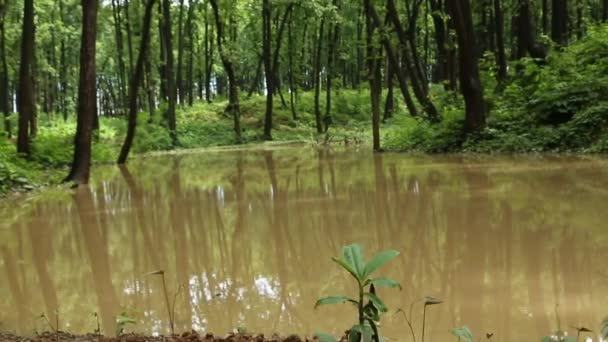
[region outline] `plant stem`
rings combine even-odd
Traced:
[[[423,311],[422,329],[422,334],[421,341],[424,342],[425,334],[425,329],[426,311],[427,306],[425,303]]]
[[[364,314],[363,295],[364,291],[363,287],[359,281],[359,301],[358,305],[359,317],[359,324],[362,325],[364,324]]]
[[[169,316],[169,320],[171,332],[171,334],[174,334],[174,325],[173,318],[171,312],[170,303],[168,295],[164,273],[165,272],[161,273],[163,288],[165,299],[167,310],[167,312]]]

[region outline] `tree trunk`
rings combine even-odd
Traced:
[[[176,100],[177,94],[174,73],[174,63],[171,26],[170,6],[171,0],[162,0],[162,18],[163,26],[161,39],[163,40],[165,48],[165,59],[166,63],[165,68],[168,103],[168,107],[165,113],[165,118],[167,122],[173,146],[179,145],[176,128]]]
[[[507,77],[507,63],[505,50],[504,37],[504,17],[502,8],[500,0],[493,0],[494,4],[494,18],[495,24],[496,46],[497,51],[496,55],[497,61],[497,77],[499,84],[503,83]]]
[[[21,48],[21,62],[19,72],[19,87],[18,100],[19,118],[17,148],[18,153],[22,153],[29,157],[31,152],[30,143],[30,134],[32,133],[36,114],[35,85],[34,71],[35,65],[35,35],[34,12],[34,0],[24,0],[24,7],[23,26]]]
[[[379,130],[380,120],[380,100],[382,80],[380,63],[381,57],[381,50],[374,47],[374,37],[377,25],[374,22],[374,16],[372,13],[372,0],[364,0],[367,22],[366,26],[367,30],[366,41],[367,50],[368,76],[370,86],[370,90],[372,113],[372,118],[373,151],[377,152],[381,152],[380,141],[380,134]]]
[[[436,83],[447,81],[447,54],[448,56],[447,47],[447,32],[444,20],[443,9],[443,0],[429,0],[432,12],[431,14],[433,20],[435,37],[435,41],[437,49],[436,54],[436,61],[433,68],[432,81]]]
[[[204,9],[205,22],[204,29],[204,36],[205,44],[204,48],[205,52],[205,98],[208,103],[211,103],[211,79],[213,63],[213,40],[210,31],[208,13],[208,7],[207,2],[205,2]]]
[[[608,0],[603,0],[602,3],[602,18],[603,22],[608,22]]]
[[[326,101],[325,116],[323,120],[324,124],[324,129],[327,133],[329,126],[333,123],[331,115],[331,106],[332,108],[331,100],[332,82],[334,75],[334,64],[336,51],[336,47],[339,37],[340,31],[340,27],[338,22],[333,25],[333,33],[330,25],[328,40],[327,60],[327,64],[326,95]],[[338,6],[335,0],[334,0],[334,6]]]
[[[568,41],[568,23],[569,19],[568,14],[568,0],[552,0],[552,31],[551,36],[553,41],[562,46],[567,45]]]
[[[83,13],[82,20],[82,28],[80,60],[80,69],[77,114],[77,126],[75,140],[75,145],[73,161],[70,173],[64,181],[67,182],[71,181],[77,184],[87,184],[89,180],[93,123],[96,115],[96,42],[97,28],[98,0],[81,0]]]
[[[385,122],[393,117],[394,107],[394,84],[393,80],[394,76],[394,72],[389,60],[388,60],[386,69],[387,77],[387,92],[384,111],[383,120]]]
[[[233,118],[235,135],[237,144],[242,143],[240,120],[240,107],[238,95],[238,86],[234,67],[231,58],[228,54],[229,52],[224,49],[223,43],[225,39],[224,34],[224,25],[221,19],[218,6],[217,0],[210,0],[211,5],[213,10],[216,24],[216,34],[218,49],[229,83],[229,104],[227,110],[227,112],[231,113]]]
[[[289,79],[290,101],[290,106],[293,120],[298,120],[298,117],[296,109],[296,88],[294,78],[294,58],[293,28],[293,20],[291,17],[288,26],[288,57]]]
[[[270,0],[263,0],[262,19],[263,17],[263,56],[266,86],[266,108],[264,124],[264,140],[272,140],[271,132],[272,128],[273,105],[274,85],[275,77],[272,63],[271,48],[271,41],[272,37],[271,26],[271,13]]]
[[[12,138],[12,133],[10,121],[11,103],[9,89],[9,81],[8,68],[6,54],[6,45],[5,22],[5,16],[8,4],[6,1],[0,4],[0,111],[2,111],[4,118],[4,130],[7,134],[8,138]]]
[[[313,73],[314,75],[314,85],[315,89],[314,100],[314,104],[315,118],[317,133],[323,133],[323,128],[321,114],[320,104],[321,78],[321,63],[322,45],[324,37],[324,32],[325,20],[326,19],[322,18],[320,24],[316,50],[315,55],[315,60]]]
[[[148,52],[150,38],[150,29],[151,25],[154,0],[148,0],[145,10],[139,53],[136,66],[130,82],[128,125],[127,134],[117,162],[119,164],[124,164],[127,160],[136,131],[138,106],[138,95],[139,89],[143,80],[144,69]]]
[[[542,0],[542,18],[541,16],[542,32],[543,34],[547,34],[548,28],[548,22],[549,8],[548,1],[550,0]]]
[[[122,24],[120,4],[118,0],[112,0],[111,2],[113,15],[116,45],[116,58],[118,66],[119,90],[119,97],[120,97],[118,109],[122,116],[127,102],[127,96],[126,83],[128,78],[124,61],[124,49],[122,29]]]
[[[476,132],[481,130],[485,123],[485,106],[483,96],[483,90],[479,75],[478,59],[475,50],[476,45],[473,27],[472,13],[469,0],[450,0],[447,4],[448,11],[453,21],[457,36],[458,43],[459,61],[460,81],[462,94],[465,100],[465,133],[471,133]]]
[[[531,57],[540,59],[544,59],[547,54],[545,47],[540,44],[536,41],[534,28],[530,11],[530,0],[519,0],[519,12],[517,18],[516,30],[517,38],[517,59],[523,58],[526,54],[526,52],[530,54]]]
[[[176,80],[177,102],[182,106],[184,102],[183,81],[183,67],[184,33],[183,23],[184,11],[184,0],[179,0],[178,28],[178,53],[177,76]]]

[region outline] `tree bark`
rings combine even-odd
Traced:
[[[129,106],[127,135],[123,144],[121,150],[117,163],[122,164],[126,163],[135,135],[137,122],[138,102],[138,93],[143,80],[144,69],[146,61],[146,56],[148,53],[150,37],[150,30],[152,18],[152,12],[154,4],[154,0],[148,0],[145,9],[144,19],[140,44],[139,54],[136,66],[130,82]]]
[[[184,102],[183,77],[183,70],[184,36],[183,18],[184,16],[184,0],[180,0],[179,3],[178,26],[178,54],[177,73],[176,84],[177,98],[177,102],[182,106]]]
[[[96,115],[96,62],[95,58],[96,54],[96,42],[97,28],[98,0],[81,0],[83,13],[82,20],[82,28],[80,60],[80,69],[77,114],[77,124],[73,162],[69,175],[65,178],[65,182],[73,181],[77,184],[87,184],[89,180],[93,123]]]
[[[507,63],[505,50],[504,37],[504,17],[501,2],[500,0],[493,0],[494,6],[495,36],[496,34],[496,47],[497,51],[496,55],[497,61],[497,78],[500,85],[506,80],[507,76]]]
[[[367,30],[366,41],[367,50],[368,76],[370,87],[370,94],[372,111],[371,115],[372,123],[373,149],[376,153],[381,151],[380,142],[380,134],[379,130],[380,120],[380,100],[382,81],[380,62],[381,58],[381,50],[374,47],[374,37],[377,25],[374,22],[374,16],[372,13],[372,5],[371,0],[364,0],[364,4],[366,12],[366,26]]]
[[[322,49],[324,34],[325,18],[322,18],[320,24],[316,50],[315,54],[314,71],[313,69],[314,79],[314,85],[315,89],[314,100],[314,104],[315,118],[317,133],[323,133],[323,128],[321,114],[320,104],[321,72],[321,59]]]
[[[558,44],[562,46],[567,45],[568,41],[568,0],[552,0],[552,31],[551,36],[553,41]]]
[[[10,105],[9,81],[7,60],[6,55],[6,45],[5,22],[5,16],[8,5],[8,1],[0,2],[0,111],[2,111],[4,118],[4,130],[7,134],[8,138],[12,138],[12,133],[10,121],[10,114],[11,110]]]
[[[35,85],[34,71],[35,65],[35,35],[34,12],[34,0],[24,0],[24,10],[21,49],[21,62],[19,72],[19,89],[18,98],[19,120],[17,147],[17,151],[29,157],[31,153],[30,140],[30,134],[32,133],[36,114]]]
[[[168,107],[165,113],[165,117],[173,145],[176,146],[179,144],[176,127],[176,99],[177,95],[174,72],[174,62],[171,26],[171,10],[170,6],[171,0],[162,0],[162,34],[161,39],[163,40],[165,48],[165,75],[167,90]]]
[[[532,58],[544,59],[547,54],[545,47],[536,41],[534,27],[530,10],[530,0],[519,0],[519,12],[517,16],[516,32],[517,36],[517,53],[516,57],[519,59],[525,57],[527,51]]]
[[[224,34],[224,25],[221,19],[218,6],[217,0],[210,0],[211,5],[213,10],[216,24],[216,34],[218,49],[229,83],[229,104],[227,110],[227,112],[231,113],[233,118],[235,135],[237,144],[242,143],[240,120],[240,107],[238,95],[238,86],[233,63],[231,57],[225,49],[223,43],[225,39]]]
[[[332,83],[334,75],[334,66],[336,54],[337,45],[340,33],[340,28],[339,23],[333,23],[333,31],[331,24],[328,35],[327,66],[326,93],[326,101],[325,116],[323,120],[324,124],[324,129],[326,133],[333,122],[331,115],[332,103],[331,101]],[[337,6],[337,2],[334,0],[334,6]]]
[[[465,133],[479,132],[485,124],[485,106],[483,96],[483,90],[479,75],[478,58],[475,49],[476,45],[473,25],[472,14],[469,0],[451,0],[446,3],[450,17],[453,21],[457,36],[458,44],[459,64],[461,91],[465,100]]]
[[[262,16],[263,20],[263,56],[266,86],[266,108],[264,124],[264,140],[272,140],[271,132],[272,128],[273,105],[274,85],[275,78],[274,75],[274,71],[271,53],[271,42],[272,36],[271,25],[271,13],[270,0],[263,0]]]

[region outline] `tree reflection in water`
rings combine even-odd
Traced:
[[[314,301],[325,294],[354,292],[346,278],[329,260],[345,244],[358,241],[369,251],[394,247],[403,253],[388,271],[404,285],[403,292],[384,294],[393,312],[428,294],[442,298],[445,303],[430,312],[427,319],[429,339],[447,338],[451,327],[467,324],[479,335],[491,332],[505,340],[542,335],[556,328],[555,304],[564,327],[571,325],[593,326],[605,314],[597,299],[608,295],[600,265],[593,262],[602,258],[608,234],[604,226],[608,216],[602,205],[608,180],[606,162],[596,159],[420,156],[292,148],[268,150],[242,150],[147,158],[121,168],[101,168],[92,187],[52,195],[33,195],[23,207],[4,204],[0,221],[0,258],[3,277],[0,281],[0,320],[5,328],[27,333],[44,327],[35,319],[42,311],[51,317],[58,307],[62,328],[84,333],[95,329],[94,311],[100,315],[103,330],[112,333],[114,316],[123,311],[132,312],[140,322],[133,329],[146,332],[167,333],[168,325],[160,281],[142,275],[163,268],[171,294],[184,285],[176,300],[176,330],[203,329],[223,333],[240,326],[256,332],[309,333],[319,330],[339,332],[350,324],[353,309],[347,306],[313,310]],[[382,328],[387,337],[409,340],[409,333],[400,315],[389,314]]]

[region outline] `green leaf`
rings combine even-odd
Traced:
[[[357,281],[359,281],[359,277],[357,274],[357,273],[350,264],[343,260],[338,258],[332,257],[332,260],[336,263],[338,264],[351,274]]]
[[[577,341],[576,337],[570,336],[566,337],[560,342],[577,342]]]
[[[452,330],[452,334],[460,339],[461,339],[468,342],[473,342],[473,335],[470,329],[466,326],[461,326],[463,327],[456,328]]]
[[[393,259],[401,253],[395,250],[385,250],[375,255],[365,266],[362,277],[365,279],[370,275],[388,262]]]
[[[601,335],[604,340],[608,340],[608,317],[602,322],[601,327]]]
[[[390,278],[383,277],[379,277],[381,278],[370,279],[366,281],[365,286],[371,285],[388,288],[397,288],[402,289],[400,284],[396,281]]]
[[[364,281],[365,277],[363,277],[365,265],[364,266],[363,256],[360,245],[356,244],[352,244],[344,247],[342,252],[343,256],[343,260],[348,264],[351,265],[360,281]]]
[[[316,332],[315,335],[321,342],[337,342],[337,340],[332,336],[328,334],[321,332]]]
[[[541,342],[554,342],[552,338],[549,336],[544,336],[541,340]]]
[[[318,300],[315,305],[315,308],[322,305],[337,304],[342,304],[348,302],[358,305],[358,302],[353,299],[350,298],[345,296],[332,296],[324,298]]]
[[[387,312],[388,310],[386,306],[383,302],[379,297],[372,293],[367,292],[363,294],[365,295],[380,312]]]
[[[374,334],[371,326],[367,325],[355,325],[350,329],[349,333],[349,337],[348,335],[349,342],[353,341],[355,342],[359,342],[357,338],[357,337],[361,336],[360,342],[361,341],[371,341],[371,339],[373,335]]]

